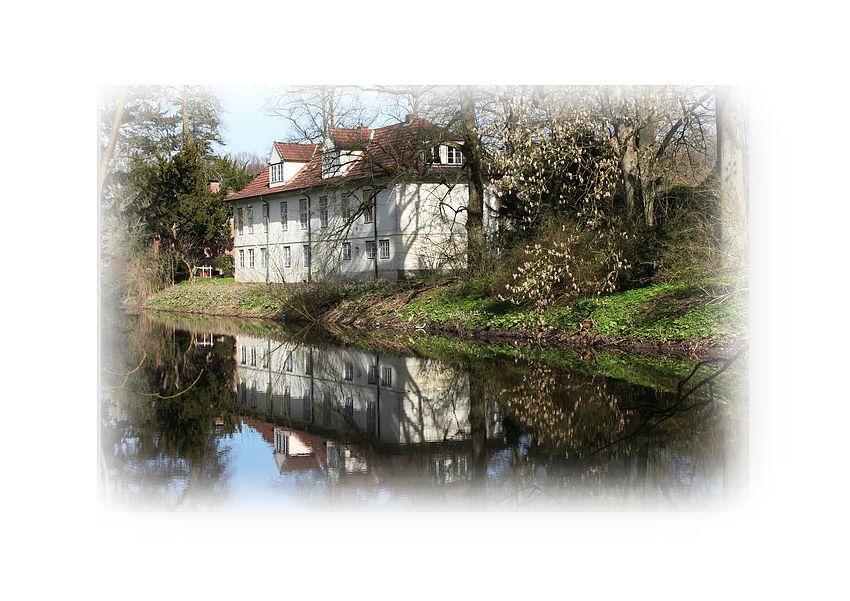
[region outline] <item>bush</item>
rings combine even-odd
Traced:
[[[214,262],[214,267],[222,270],[222,277],[227,278],[234,278],[234,259],[230,256],[222,253]]]
[[[676,186],[661,197],[660,203],[663,208],[663,216],[658,233],[657,266],[655,280],[659,282],[693,281],[718,275],[720,263],[720,246],[718,236],[718,223],[716,215],[716,198],[710,189],[685,186]]]
[[[309,321],[317,321],[321,314],[341,301],[345,296],[350,285],[329,281],[306,283],[296,283],[273,287],[278,295],[278,299],[282,308],[282,315],[293,319]]]
[[[133,304],[139,304],[151,296],[166,288],[172,284],[172,266],[170,257],[164,254],[154,255],[152,250],[148,249],[132,256],[126,263],[126,271],[124,275],[126,286],[126,302]]]
[[[518,305],[530,305],[541,315],[550,305],[558,301],[569,301],[580,297],[614,291],[619,275],[628,265],[624,258],[623,247],[628,238],[623,232],[618,232],[613,226],[583,227],[574,222],[563,219],[550,219],[536,230],[523,244],[518,244],[503,255],[500,266],[495,275],[492,292]]]

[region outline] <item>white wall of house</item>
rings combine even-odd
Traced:
[[[364,187],[337,190],[273,193],[266,196],[232,202],[235,222],[234,254],[236,280],[244,282],[299,282],[308,280],[304,246],[310,245],[312,259],[310,277],[315,280],[333,278],[368,280],[375,278],[376,265],[379,279],[396,280],[399,276],[424,270],[462,267],[465,242],[466,205],[468,196],[466,183],[450,187],[443,184],[396,184],[373,192],[376,205],[375,217],[371,222],[363,215],[346,219],[342,215],[343,199],[347,196],[352,216],[364,198]],[[485,223],[488,228],[496,227],[489,208],[496,200],[489,185],[485,190]],[[305,227],[301,220],[302,202],[307,203],[308,217]],[[375,259],[367,256],[368,247],[375,242]],[[268,204],[268,225],[263,222],[263,207]],[[281,202],[286,202],[287,215],[282,219]],[[243,227],[239,228],[237,214],[242,209]],[[263,248],[268,248],[268,265],[263,260]],[[249,208],[253,208],[253,224],[248,220]],[[350,256],[344,252],[344,244],[350,245]],[[323,198],[328,199],[325,219]],[[253,249],[254,264],[251,268],[250,255]]]

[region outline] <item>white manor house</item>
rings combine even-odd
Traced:
[[[463,141],[423,119],[408,117],[405,122],[380,128],[332,129],[321,144],[274,143],[267,166],[245,189],[227,196],[233,207],[235,278],[241,282],[299,282],[325,279],[390,280],[431,271],[465,267],[467,186],[465,179]],[[489,181],[485,180],[483,218],[485,231],[494,231],[497,201]]]

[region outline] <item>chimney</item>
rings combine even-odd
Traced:
[[[409,124],[413,120],[414,116],[412,113],[408,113],[405,118],[405,124]]]

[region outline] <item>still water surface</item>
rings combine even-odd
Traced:
[[[685,398],[676,395],[677,384],[689,367],[673,362],[605,355],[579,357],[572,353],[450,344],[433,339],[347,344],[326,334],[286,329],[269,323],[123,313],[108,316],[102,328],[100,443],[101,494],[105,507],[123,509],[241,509],[310,510],[320,509],[691,510],[726,508],[743,499],[746,483],[747,428],[744,366],[740,364]]]

